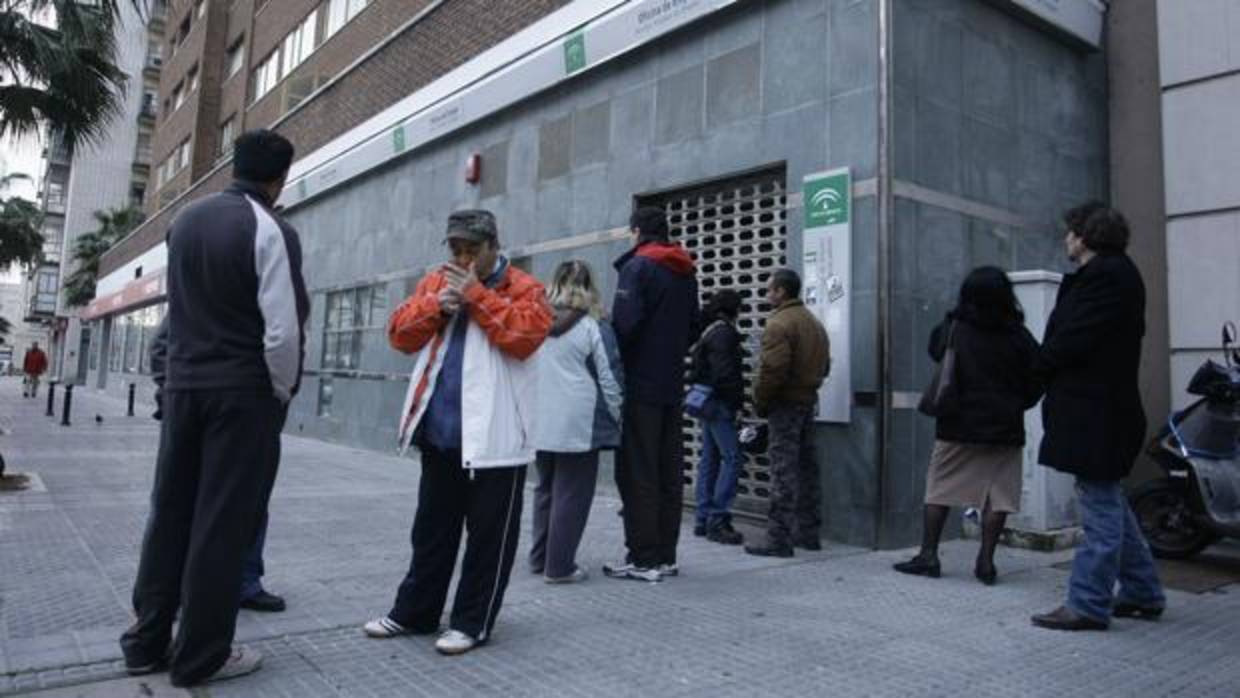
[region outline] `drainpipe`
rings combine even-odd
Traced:
[[[885,538],[885,514],[888,501],[886,484],[890,453],[890,441],[892,418],[892,352],[890,327],[892,300],[891,277],[892,231],[894,207],[892,189],[892,37],[893,7],[892,0],[879,0],[878,33],[878,88],[877,219],[878,223],[877,290],[877,344],[879,349],[878,384],[877,466],[876,471],[877,496],[874,524],[875,535],[874,548],[878,549]]]

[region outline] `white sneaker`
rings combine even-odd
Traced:
[[[576,566],[573,572],[568,575],[557,577],[544,576],[544,581],[548,584],[566,584],[577,583],[585,581],[589,576],[588,570],[580,566]]]
[[[410,630],[392,620],[387,615],[368,622],[363,626],[364,633],[369,637],[377,639],[386,639],[409,634],[413,634]]]
[[[263,655],[256,650],[240,647],[235,649],[223,666],[205,680],[205,682],[213,682],[231,679],[251,674],[261,668],[263,661]]]
[[[460,655],[470,651],[478,645],[478,641],[474,638],[460,631],[449,629],[443,633],[435,643],[435,647],[438,652],[445,655]]]
[[[657,568],[640,567],[632,563],[627,562],[603,566],[603,573],[608,577],[620,579],[630,579],[651,582],[653,583],[661,581],[662,576]]]
[[[660,575],[666,577],[674,577],[679,575],[679,569],[677,563],[667,563],[659,565],[658,569]]]

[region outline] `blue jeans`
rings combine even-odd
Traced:
[[[731,522],[730,510],[736,493],[741,457],[737,431],[734,417],[722,409],[726,416],[719,418],[719,412],[709,412],[700,422],[703,444],[696,484],[696,524],[710,529]]]
[[[261,579],[265,571],[263,553],[268,522],[267,512],[264,510],[256,538],[245,560],[242,572],[241,599],[245,600],[253,598],[263,592]]]
[[[1072,568],[1067,606],[1078,614],[1104,623],[1109,622],[1113,600],[1149,607],[1165,606],[1165,598],[1149,548],[1119,483],[1115,481],[1090,481],[1078,478],[1076,486],[1085,537],[1077,549]],[[1118,580],[1119,586],[1118,594],[1114,591]]]

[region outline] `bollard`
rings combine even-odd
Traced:
[[[136,416],[134,412],[136,384],[131,382],[128,388],[128,401],[127,416],[130,417]]]
[[[65,386],[65,392],[64,396],[62,417],[61,426],[71,426],[70,418],[72,402],[73,384],[70,383]]]
[[[54,398],[56,383],[55,381],[49,381],[48,386],[48,391],[46,415],[48,417],[54,417]]]

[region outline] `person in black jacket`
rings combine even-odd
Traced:
[[[737,416],[743,405],[744,389],[741,337],[735,325],[741,306],[741,298],[735,291],[724,290],[712,295],[703,312],[708,325],[691,352],[693,363],[690,382],[710,387],[712,393],[703,407],[699,422],[702,435],[702,452],[695,485],[696,503],[695,535],[705,536],[711,541],[727,545],[743,544],[743,536],[732,527],[730,509],[736,493],[737,481],[742,457],[738,441]]]
[[[272,131],[260,130],[245,133],[234,142],[233,183],[224,191],[195,201],[177,213],[167,237],[168,318],[166,380],[162,392],[161,435],[149,515],[132,597],[136,620],[120,639],[127,670],[136,676],[169,667],[171,684],[179,687],[243,675],[259,669],[263,656],[255,650],[233,646],[245,558],[257,536],[277,474],[281,428],[287,405],[300,386],[309,301],[301,271],[301,251],[298,233],[272,209],[283,188],[294,153],[292,143]]]
[[[951,507],[975,507],[982,511],[982,540],[973,574],[988,587],[998,579],[993,554],[1009,513],[1019,512],[1022,480],[1023,446],[1025,442],[1024,412],[1035,405],[1042,391],[1034,373],[1038,344],[1024,325],[1024,317],[1007,274],[995,267],[981,267],[970,273],[961,286],[958,304],[932,333],[928,350],[933,360],[941,363],[950,344],[955,352],[955,375],[940,378],[953,382],[945,404],[940,403],[936,423],[936,439],[927,476],[922,547],[917,557],[894,566],[898,572],[938,578],[941,569],[936,549]]]
[[[630,227],[637,244],[614,263],[620,275],[613,303],[612,321],[619,344],[626,380],[621,444],[615,469],[616,482],[622,500],[627,558],[622,562],[602,567],[608,577],[655,581],[678,574],[677,554],[683,490],[681,408],[684,391],[684,358],[699,329],[698,287],[693,259],[683,247],[671,241],[665,213],[658,207],[641,207],[631,216]]]
[[[1036,626],[1061,630],[1106,630],[1112,616],[1156,620],[1163,612],[1165,598],[1149,548],[1119,482],[1129,474],[1144,441],[1147,426],[1138,387],[1145,310],[1145,289],[1139,271],[1125,253],[1130,234],[1126,220],[1119,212],[1092,201],[1065,214],[1067,253],[1080,268],[1064,278],[1047,329],[1037,368],[1047,386],[1043,412],[1045,433],[1038,456],[1041,464],[1075,476],[1084,537],[1076,552],[1066,605],[1031,619]]]

